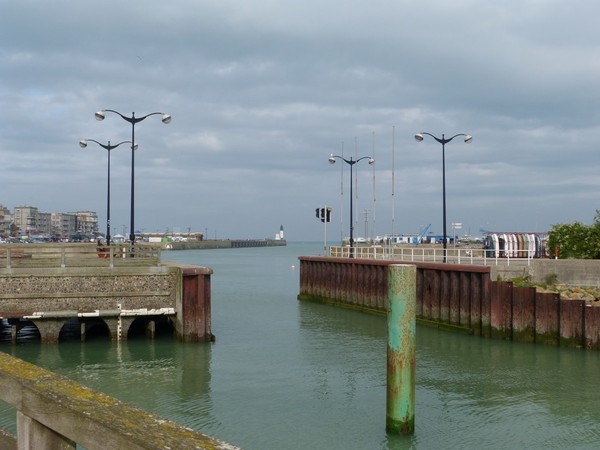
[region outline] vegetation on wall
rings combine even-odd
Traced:
[[[548,246],[551,257],[555,257],[555,249],[557,250],[558,258],[563,259],[571,258],[580,259],[600,259],[600,210],[596,209],[594,221],[591,226],[585,225],[577,221],[570,224],[558,224],[553,226],[549,233]]]

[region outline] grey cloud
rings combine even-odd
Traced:
[[[475,135],[472,145],[452,141],[447,147],[448,215],[475,233],[481,228],[541,231],[558,222],[592,221],[598,185],[594,178],[600,100],[596,86],[600,66],[597,54],[600,38],[595,19],[600,7],[590,0],[573,5],[533,1],[482,2],[474,1],[308,1],[295,4],[266,1],[243,3],[231,1],[109,2],[54,2],[40,7],[38,1],[4,2],[0,26],[0,115],[0,178],[9,182],[1,192],[0,203],[10,206],[35,203],[42,210],[94,209],[104,216],[105,153],[88,149],[83,153],[76,143],[82,138],[117,141],[130,139],[131,127],[116,115],[97,123],[92,114],[101,107],[141,115],[159,110],[171,113],[174,121],[166,126],[150,118],[137,126],[136,183],[136,216],[141,228],[162,230],[173,227],[218,230],[219,237],[261,237],[272,235],[283,224],[290,239],[321,240],[322,227],[312,214],[319,204],[334,205],[335,214],[347,214],[348,192],[340,199],[340,167],[327,164],[328,153],[340,152],[343,141],[345,155],[376,153],[376,204],[372,204],[372,171],[359,168],[359,209],[376,209],[378,235],[391,231],[391,214],[395,208],[395,230],[410,232],[431,221],[434,232],[441,232],[441,148],[433,139],[416,144],[413,133],[424,130],[438,135],[465,132]],[[128,221],[129,151],[114,151],[114,224]]]

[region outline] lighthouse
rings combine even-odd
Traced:
[[[284,238],[284,232],[283,225],[281,225],[280,228],[279,232],[275,234],[275,240],[283,240]]]

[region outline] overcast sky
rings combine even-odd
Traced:
[[[131,139],[131,124],[107,111],[104,122],[93,119],[97,109],[113,109],[127,116],[163,112],[173,115],[167,126],[155,115],[135,125],[135,228],[146,231],[206,231],[209,238],[272,238],[282,224],[288,240],[323,240],[323,224],[315,218],[315,208],[326,205],[334,209],[327,236],[334,241],[349,233],[349,164],[328,164],[329,153],[355,158],[375,155],[374,167],[361,160],[355,167],[355,237],[366,234],[413,233],[430,223],[432,232],[442,234],[442,146],[430,137],[417,144],[413,134],[422,131],[447,138],[461,132],[474,135],[469,145],[459,137],[446,145],[446,184],[448,232],[453,222],[463,223],[461,233],[480,234],[480,229],[495,231],[546,231],[556,223],[591,222],[599,205],[600,91],[600,3],[595,0],[556,1],[552,0],[405,0],[201,1],[0,1],[0,203],[10,208],[27,205],[46,211],[97,210],[103,232],[106,219],[107,151],[92,143],[83,151],[77,143],[84,137],[112,144]],[[111,152],[111,223],[119,234],[129,227],[131,152],[126,143]]]

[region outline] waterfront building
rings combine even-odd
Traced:
[[[76,215],[76,232],[81,235],[87,237],[95,237],[98,233],[98,217],[96,212],[90,211],[78,211],[74,212],[69,212],[68,214]]]
[[[38,207],[28,206],[19,206],[14,208],[12,216],[2,211],[7,211],[0,206],[0,234],[9,235],[10,233],[11,224],[16,228],[21,236],[43,236],[44,238],[69,239],[78,234],[83,237],[94,238],[98,233],[98,218],[96,212],[90,211],[64,212],[54,212],[48,213],[39,211]]]
[[[50,236],[51,232],[51,213],[40,212],[38,211],[36,222],[36,229],[39,234],[46,236]]]
[[[14,208],[13,217],[15,226],[19,229],[20,234],[24,235],[37,234],[37,226],[38,208],[30,206],[18,206]]]
[[[5,205],[0,204],[0,236],[10,236],[10,228],[12,221],[12,215],[9,209],[4,206]]]
[[[77,232],[77,216],[71,213],[51,212],[51,237],[62,240],[67,240]]]

